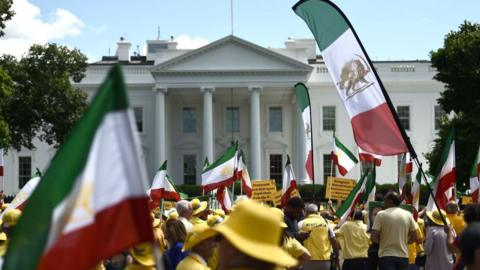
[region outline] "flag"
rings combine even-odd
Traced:
[[[203,168],[202,167],[202,172],[205,171],[206,167],[207,169],[208,167],[210,164],[210,163],[207,156],[204,161]]]
[[[470,189],[473,203],[478,203],[479,201],[479,189],[480,185],[479,181],[480,173],[480,148],[479,146],[475,160],[472,166],[470,177]]]
[[[358,162],[358,161],[348,148],[347,148],[341,143],[339,139],[334,136],[333,150],[332,150],[331,155],[331,159],[332,159],[334,164],[337,165],[339,171],[342,176],[346,175]]]
[[[289,156],[287,154],[287,161],[284,170],[283,174],[282,189],[282,193],[281,202],[282,208],[286,206],[287,203],[290,198],[293,191],[297,188],[296,179],[294,173],[293,168],[291,164]]]
[[[0,148],[0,176],[3,177],[4,175],[4,159],[3,154],[4,156],[3,149],[4,148]]]
[[[398,179],[399,193],[402,199],[403,200],[407,200],[411,197],[411,193],[409,190],[408,185],[411,180],[412,166],[412,162],[411,157],[409,152],[407,152],[399,155],[400,163],[399,161],[398,174]]]
[[[447,202],[456,198],[455,189],[456,178],[455,165],[455,149],[454,132],[452,131],[447,139],[446,144],[444,147],[435,178],[434,183],[433,193],[438,204],[438,208],[445,210]],[[435,205],[432,197],[430,197],[427,206],[427,210],[432,211]]]
[[[178,201],[180,200],[180,196],[176,190],[173,183],[170,178],[167,174],[167,161],[165,161],[157,172],[153,179],[151,187],[148,192],[151,200],[151,205],[150,203],[152,209],[158,207],[160,204],[160,200],[164,199],[167,200],[173,200]]]
[[[222,186],[227,186],[233,183],[236,179],[236,169],[238,164],[237,155],[237,151],[238,145],[233,143],[220,158],[206,168],[202,174],[202,187],[204,192],[208,192]]]
[[[216,196],[217,200],[220,204],[222,208],[225,212],[228,212],[232,210],[232,201],[227,187],[223,186],[219,188],[218,188],[216,192]]]
[[[91,268],[102,260],[125,250],[138,243],[154,240],[146,190],[146,173],[140,154],[140,145],[132,113],[128,111],[127,97],[120,66],[116,65],[109,73],[82,119],[78,122],[65,142],[58,151],[34,192],[32,194],[14,231],[8,247],[2,270],[59,269],[81,270]]]
[[[397,123],[395,119],[396,114],[380,79],[351,24],[341,10],[331,2],[327,0],[301,0],[292,8],[306,23],[312,32],[321,51],[323,59],[334,82],[338,92],[350,118],[355,140],[358,146],[371,153],[385,156],[394,155],[408,151],[407,145],[402,134],[403,130]]]
[[[249,198],[252,196],[252,185],[247,166],[244,157],[243,151],[241,149],[238,154],[238,160],[237,175],[237,179],[241,179],[242,188],[243,190]]]
[[[311,122],[312,124],[311,118],[310,99],[307,87],[302,83],[296,83],[295,87],[297,102],[300,108],[304,125],[305,136],[306,154],[305,152],[306,158],[305,169],[310,180],[313,180],[314,176],[313,156],[312,147],[312,129]]]
[[[359,147],[359,158],[361,162],[366,163],[372,163],[376,166],[380,166],[382,161],[382,156],[371,153],[368,152]]]
[[[40,180],[40,176],[36,176],[32,178],[31,178],[21,189],[16,195],[15,197],[5,210],[0,214],[0,220],[6,212],[11,209],[18,209],[23,210],[29,197],[30,197],[33,191],[34,191]]]
[[[418,219],[419,206],[420,196],[420,192],[421,178],[422,178],[420,169],[419,169],[415,178],[415,181],[413,181],[412,186],[411,192],[411,196],[409,200],[407,200],[407,204],[411,204],[413,208],[413,216],[416,222]]]

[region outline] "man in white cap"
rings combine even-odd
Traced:
[[[191,230],[193,226],[190,220],[192,216],[192,207],[189,201],[184,200],[180,200],[176,205],[176,209],[179,216],[179,220],[183,223],[187,232],[191,231]]]

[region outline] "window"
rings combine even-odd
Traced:
[[[410,130],[410,107],[408,106],[397,106],[397,113],[403,128],[406,130]]]
[[[19,176],[19,188],[22,188],[31,178],[32,177],[31,158],[30,156],[22,156],[20,157],[19,158],[19,170],[18,168]]]
[[[239,132],[240,121],[239,120],[239,107],[227,107],[226,110],[226,132],[228,133]]]
[[[135,121],[137,126],[137,131],[141,133],[143,132],[143,107],[133,107]]]
[[[283,126],[282,119],[283,121],[282,114],[282,107],[270,107],[269,110],[269,131],[272,132],[282,132]]]
[[[442,107],[439,105],[435,105],[434,110],[434,126],[435,130],[439,129],[441,122],[442,118],[445,117],[446,114]]]
[[[183,158],[183,165],[184,173],[183,171],[184,184],[196,184],[196,156],[194,155],[184,155]]]
[[[326,183],[327,179],[330,175],[335,176],[336,176],[336,171],[333,167],[332,169],[331,155],[329,154],[324,154],[323,157],[323,175],[324,183]]]
[[[335,106],[324,106],[322,107],[323,119],[323,130],[326,131],[333,131],[336,129],[335,122]]]
[[[196,112],[195,108],[191,107],[184,107],[183,110],[183,133],[195,133],[196,131]]]
[[[270,164],[269,168],[270,172],[270,179],[274,179],[276,183],[281,185],[283,180],[282,178],[283,168],[282,155],[280,154],[271,154],[269,160]]]

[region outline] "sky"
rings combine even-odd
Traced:
[[[196,48],[231,34],[231,0],[138,0],[134,1],[114,0],[14,0],[14,9],[17,14],[11,21],[7,22],[6,35],[0,39],[0,53],[8,53],[19,57],[26,52],[31,44],[52,42],[70,47],[79,49],[88,56],[90,62],[100,60],[101,56],[115,54],[116,43],[121,36],[132,43],[132,51],[145,52],[146,40],[156,39],[160,27],[160,39],[169,39],[172,35],[178,42],[180,48]],[[333,0],[347,16],[357,32],[368,53],[373,60],[422,60],[429,59],[429,52],[442,47],[444,38],[447,33],[457,29],[464,20],[480,23],[480,0],[406,0],[398,1],[376,0]],[[284,42],[289,38],[313,38],[307,26],[292,10],[295,0],[233,0],[233,27],[234,35],[265,47],[284,47]]]

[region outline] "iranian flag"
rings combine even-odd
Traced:
[[[151,208],[155,208],[159,206],[162,199],[179,201],[180,197],[174,187],[173,183],[170,178],[167,174],[167,161],[165,161],[160,168],[156,174],[153,180],[151,187],[148,192],[150,196],[151,202]]]
[[[291,194],[297,187],[296,179],[294,173],[293,168],[290,161],[290,158],[287,154],[287,161],[284,170],[283,174],[282,189],[282,193],[281,202],[282,208],[286,206],[287,203],[291,196]]]
[[[4,175],[4,156],[3,158],[4,153],[3,148],[0,148],[0,176],[3,177]]]
[[[115,66],[110,72],[90,106],[57,153],[29,200],[10,240],[3,267],[4,270],[62,269],[79,270],[89,269],[102,260],[125,250],[138,243],[154,240],[146,190],[146,172],[140,156],[140,146],[133,116],[128,110],[127,97],[120,66]]]
[[[339,171],[342,176],[345,176],[358,162],[358,161],[351,151],[342,144],[339,139],[334,136],[334,141],[333,148],[331,154],[331,158],[334,164],[337,165]]]
[[[313,145],[312,137],[311,112],[310,99],[307,87],[302,83],[297,83],[295,86],[295,90],[296,94],[297,102],[300,108],[304,125],[306,151],[306,158],[305,169],[310,180],[314,181],[314,165],[312,147],[313,149],[312,143]]]
[[[37,186],[40,180],[40,176],[35,176],[26,183],[17,194],[10,204],[9,205],[0,215],[0,220],[6,212],[11,209],[18,209],[22,210],[25,206],[27,201]]]
[[[220,204],[222,209],[227,213],[232,210],[232,202],[231,197],[229,193],[228,188],[224,186],[221,187],[216,190],[216,198],[217,200]]]
[[[456,181],[455,160],[455,149],[454,132],[452,131],[448,137],[441,156],[434,183],[433,193],[440,209],[446,209],[446,205],[448,201],[456,199],[455,185]],[[435,205],[432,197],[430,197],[427,206],[427,210],[432,211]]]
[[[243,150],[241,150],[238,154],[237,178],[237,179],[241,179],[242,188],[243,190],[249,198],[252,196],[252,185],[247,166],[245,160]]]
[[[480,148],[479,146],[475,160],[472,166],[470,177],[470,187],[472,199],[474,203],[478,203],[479,201],[479,191],[480,183],[479,185],[480,169]]]
[[[322,53],[323,58],[349,116],[351,122],[355,140],[358,146],[371,153],[385,156],[401,154],[408,151],[407,146],[403,138],[401,128],[395,120],[395,112],[387,94],[369,58],[352,26],[340,9],[331,2],[326,0],[301,0],[292,8],[306,23],[312,32]]]
[[[419,169],[415,178],[415,181],[413,181],[412,186],[411,192],[411,196],[409,200],[407,200],[407,204],[411,204],[414,210],[413,212],[413,216],[416,222],[418,219],[419,206],[420,194],[421,177],[421,173],[420,169]]]
[[[208,167],[210,164],[210,163],[207,156],[204,161],[203,168],[202,167],[202,172],[205,171],[206,167],[207,169]]]
[[[371,163],[375,165],[376,166],[380,166],[382,161],[382,156],[368,152],[359,147],[359,158],[362,163]]]
[[[411,194],[408,189],[408,182],[410,182],[411,175],[412,171],[412,162],[411,157],[409,152],[399,155],[399,157],[400,161],[398,169],[398,179],[399,193],[402,199],[409,200],[407,199],[411,197]]]
[[[209,192],[213,190],[222,186],[227,186],[233,183],[236,179],[236,171],[238,163],[237,152],[238,145],[233,143],[220,158],[210,165],[203,171],[202,176],[202,187],[205,192]]]

